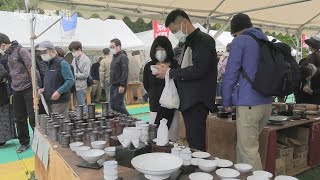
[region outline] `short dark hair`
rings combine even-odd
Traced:
[[[116,46],[120,46],[121,48],[121,41],[117,38],[112,39],[110,42],[113,42]]]
[[[159,46],[165,49],[167,55],[167,59],[166,57],[165,62],[172,62],[173,60],[174,55],[171,42],[170,41],[166,36],[158,36],[154,41],[151,47],[150,54],[150,59],[151,57],[152,61],[156,62],[158,61],[155,57],[156,52],[156,48]]]
[[[65,54],[64,50],[60,47],[55,47],[55,49],[58,55],[59,56],[64,58]]]
[[[82,52],[82,46],[81,42],[77,41],[74,41],[70,43],[69,48],[70,51],[77,50],[75,51],[81,50]]]
[[[181,17],[188,20],[190,22],[191,22],[189,16],[188,17],[187,13],[180,9],[176,9],[176,10],[171,11],[168,15],[165,22],[165,26],[167,27],[172,23],[174,23],[177,18],[180,17]]]
[[[6,34],[0,33],[0,44],[11,44],[11,42],[9,38]]]
[[[104,48],[103,51],[104,56],[105,55],[109,55],[110,53],[110,49],[108,48]]]

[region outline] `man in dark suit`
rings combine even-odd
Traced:
[[[168,16],[165,23],[166,27],[169,27],[172,32],[180,42],[185,43],[184,50],[190,47],[192,51],[192,65],[178,69],[169,69],[169,67],[164,65],[158,66],[158,78],[164,78],[167,71],[169,70],[169,77],[177,81],[177,86],[180,99],[180,105],[179,109],[182,113],[186,128],[186,133],[187,141],[190,147],[198,150],[205,151],[206,133],[206,121],[208,113],[214,111],[216,90],[217,68],[217,55],[215,47],[215,40],[209,35],[200,31],[193,26],[188,16],[184,11],[178,9],[171,12]]]

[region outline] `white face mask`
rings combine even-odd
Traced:
[[[166,60],[167,55],[165,50],[157,50],[155,56],[155,57],[158,61],[162,63],[163,61],[164,63],[165,58]]]
[[[51,60],[53,58],[48,54],[42,54],[41,56],[42,60],[46,61],[47,62]]]
[[[3,47],[2,45],[0,48],[0,54],[5,55],[6,47],[5,49],[5,45],[3,50],[2,46]]]
[[[79,55],[78,51],[74,52],[72,52],[73,57],[75,58],[79,58],[80,57],[80,53]]]
[[[115,53],[116,55],[116,50],[113,48],[110,49],[110,54],[114,55]]]
[[[174,34],[176,38],[177,38],[179,42],[184,43],[186,40],[187,34],[184,34],[182,31],[182,21],[181,24],[181,29],[179,31]],[[187,28],[186,31],[187,33]]]

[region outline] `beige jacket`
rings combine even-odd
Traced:
[[[110,66],[112,59],[112,55],[108,55],[106,56],[105,57],[105,58],[101,60],[100,65],[100,70],[99,68],[100,74],[100,82],[105,85],[105,83],[110,83]]]

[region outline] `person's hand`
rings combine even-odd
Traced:
[[[125,90],[125,87],[121,86],[119,86],[119,94],[123,94]]]
[[[58,100],[60,97],[61,96],[58,91],[55,91],[52,96],[51,99],[52,100]]]
[[[44,88],[40,88],[39,90],[38,88],[38,94],[42,94],[44,92]]]
[[[154,66],[154,67],[159,70],[154,74],[157,76],[157,78],[162,79],[164,79],[166,75],[167,71],[171,68],[166,64],[163,64]]]
[[[225,106],[225,111],[231,113],[229,112],[233,112],[233,108],[230,106],[226,107]]]
[[[308,86],[304,86],[303,91],[311,95],[313,94],[313,90]]]

